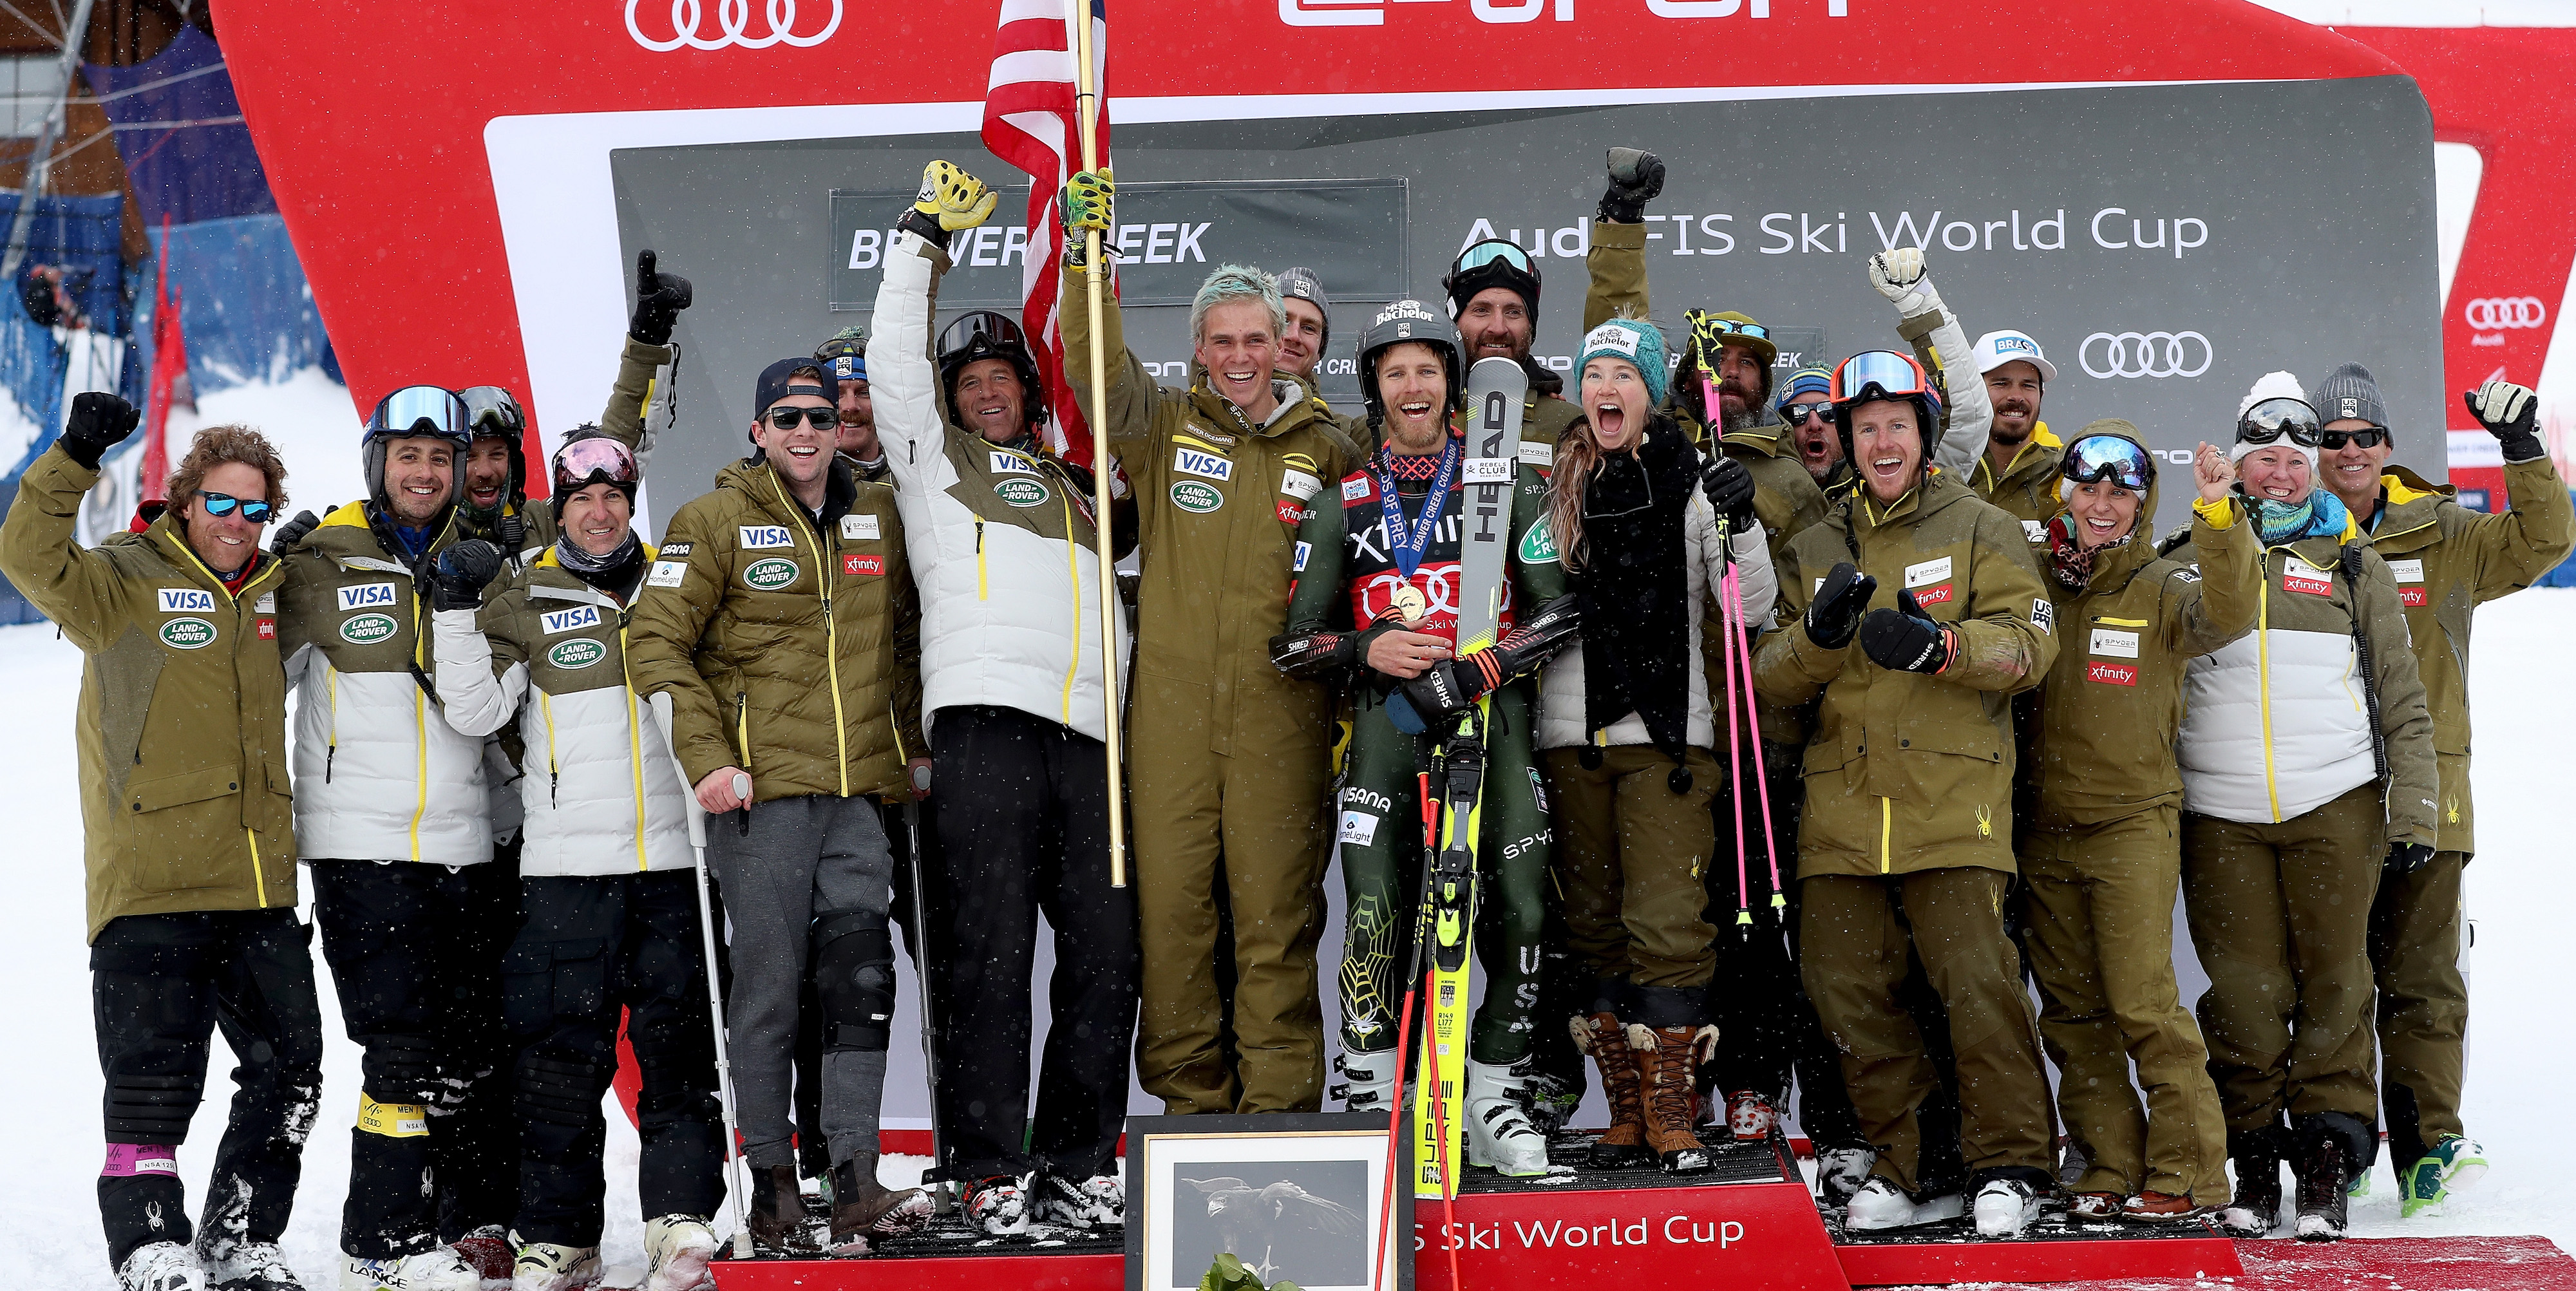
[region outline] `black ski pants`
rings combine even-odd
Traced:
[[[933,725],[934,786],[941,800],[941,900],[948,917],[932,938],[933,989],[942,999],[937,1115],[946,1151],[966,1179],[1037,1171],[1077,1181],[1109,1172],[1125,1117],[1138,997],[1139,951],[1134,890],[1112,887],[1108,868],[1106,770],[1102,743],[1017,709],[964,705],[938,710]],[[1054,934],[1055,969],[1048,988],[1050,1018],[1032,1122],[1028,1087],[1033,957],[1040,912]]]
[[[310,863],[325,957],[332,971],[346,1032],[363,1050],[359,1122],[352,1130],[352,1166],[341,1237],[343,1252],[361,1258],[392,1258],[426,1251],[483,1226],[510,1224],[517,1207],[516,1150],[507,1097],[508,1046],[500,1006],[499,963],[520,925],[520,893],[515,847],[488,863],[459,867],[403,861],[321,860]]]
[[[188,912],[121,916],[108,923],[91,946],[95,1033],[105,1085],[104,1127],[110,1155],[96,1189],[112,1269],[147,1242],[192,1240],[174,1156],[203,1097],[211,1034],[219,1028],[237,1059],[229,1121],[215,1159],[201,1226],[236,1241],[274,1243],[287,1224],[319,1098],[322,1037],[309,944],[311,931],[289,908]]]
[[[638,1188],[643,1220],[679,1213],[708,1219],[722,1201],[722,1128],[694,872],[680,870],[598,877],[531,877],[521,880],[525,920],[503,963],[504,1013],[516,1053],[512,1089],[519,1153],[516,1232],[520,1240],[582,1247],[598,1245],[603,1225],[605,1126],[601,1101],[616,1071],[620,1011],[640,1071]]]

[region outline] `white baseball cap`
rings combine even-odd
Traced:
[[[1982,376],[2009,362],[2019,361],[2031,363],[2040,373],[2043,381],[2054,381],[2058,374],[2036,340],[2025,333],[2013,330],[2001,330],[1980,335],[1971,348],[1977,372]]]

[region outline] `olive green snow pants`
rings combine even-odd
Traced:
[[[2466,1134],[2460,1114],[2469,1005],[2466,984],[2458,968],[2464,916],[2462,878],[2467,855],[2446,850],[2412,875],[2383,874],[2370,918],[2369,957],[2375,970],[2383,1100],[2392,1166],[2401,1173],[2444,1136]]]
[[[1558,837],[1557,864],[1571,949],[1594,976],[1648,987],[1705,988],[1713,977],[1715,928],[1705,918],[1709,901],[1704,872],[1715,850],[1714,822],[1708,806],[1723,772],[1705,749],[1686,749],[1689,782],[1680,793],[1673,790],[1674,761],[1652,746],[1630,745],[1596,749],[1558,748],[1544,754]],[[1582,765],[1587,751],[1596,756],[1592,768]]]
[[[2199,1028],[2180,1003],[2172,959],[2172,916],[2179,879],[2178,809],[2167,805],[2125,819],[2087,827],[2025,831],[2019,840],[2028,954],[2043,996],[2038,1028],[2048,1056],[2059,1067],[2058,1106],[2069,1133],[2085,1148],[2090,1165],[2075,1191],[2132,1195],[2147,1189],[2219,1206],[2229,1201],[2224,1127]],[[2145,1109],[2130,1081],[2133,1060]]]

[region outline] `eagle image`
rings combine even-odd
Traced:
[[[1301,1249],[1298,1243],[1322,1239],[1345,1242],[1360,1239],[1365,1233],[1364,1216],[1348,1207],[1313,1195],[1293,1181],[1281,1180],[1256,1189],[1237,1177],[1183,1180],[1205,1196],[1208,1216],[1218,1224],[1222,1252],[1233,1253],[1266,1282],[1277,1267],[1271,1253]]]

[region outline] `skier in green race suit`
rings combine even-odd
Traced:
[[[1523,1177],[1547,1172],[1546,1142],[1516,1101],[1531,1041],[1550,836],[1533,754],[1531,675],[1576,624],[1573,598],[1543,525],[1546,485],[1530,465],[1514,462],[1508,583],[1497,646],[1454,658],[1461,606],[1474,594],[1460,587],[1465,439],[1451,431],[1448,414],[1462,403],[1458,332],[1446,318],[1417,301],[1398,301],[1382,310],[1360,340],[1359,369],[1369,417],[1384,445],[1369,464],[1344,476],[1336,493],[1319,494],[1300,524],[1287,630],[1272,642],[1274,662],[1290,677],[1351,684],[1356,692],[1353,727],[1337,800],[1346,907],[1346,951],[1340,974],[1343,1095],[1350,1110],[1389,1111],[1398,1058],[1399,1018],[1424,858],[1417,772],[1428,770],[1428,741],[1399,729],[1390,705],[1407,704],[1437,730],[1440,719],[1492,694],[1479,859],[1478,964],[1489,980],[1475,1018],[1465,1094],[1469,1162]]]

